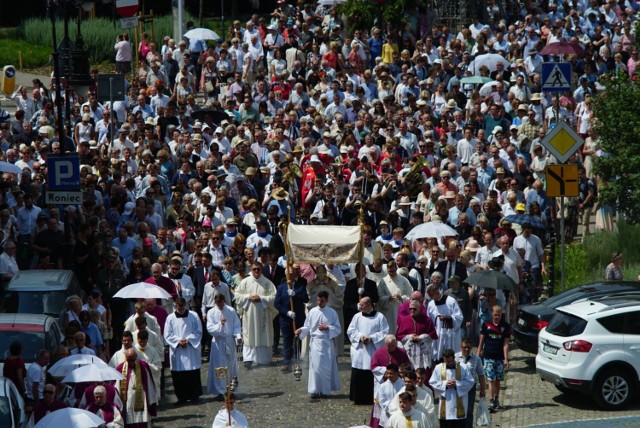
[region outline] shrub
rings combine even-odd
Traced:
[[[637,243],[640,239],[640,225],[631,224],[620,218],[617,223],[617,232],[609,231],[600,231],[585,237],[583,243],[567,245],[565,263],[565,291],[586,282],[603,280],[606,267],[610,262],[613,253],[619,251],[624,254],[623,272],[626,280],[634,280],[640,273],[640,255],[637,251]],[[560,269],[560,247],[559,244],[556,248],[555,270],[554,275],[555,281],[554,294],[561,292]]]
[[[125,31],[119,27],[119,22],[101,18],[96,18],[83,21],[81,25],[81,31],[84,41],[84,47],[88,51],[90,63],[96,64],[114,57],[114,46],[117,36]],[[27,42],[32,44],[46,46],[51,50],[52,42],[52,32],[50,19],[31,18],[24,21],[22,31]],[[160,47],[164,35],[171,35],[173,31],[173,19],[171,15],[154,18],[154,36],[153,40]],[[56,24],[56,31],[57,43],[61,42],[64,33],[63,22],[59,20]],[[76,27],[75,23],[72,19],[69,23],[69,33],[72,43],[75,43]],[[151,25],[147,23],[146,32],[151,36]],[[134,32],[132,29],[130,43],[135,44]],[[193,18],[187,15],[185,21]]]
[[[597,280],[598,278],[594,277],[593,265],[591,265],[587,256],[587,250],[583,244],[578,243],[566,245],[565,260],[565,290],[568,290],[586,282]],[[554,294],[562,293],[561,276],[561,248],[559,244],[555,250],[555,261],[554,280],[555,278]],[[603,274],[601,272],[600,280]]]
[[[640,226],[629,223],[623,219],[619,218],[617,222],[617,232],[605,231],[599,231],[592,235],[586,236],[584,242],[585,246],[588,250],[587,255],[591,264],[605,267],[611,260],[611,255],[615,252],[622,252],[625,257],[624,264],[636,264],[640,263],[640,254],[637,250],[640,237]]]

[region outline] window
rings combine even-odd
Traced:
[[[587,321],[579,317],[561,312],[557,312],[547,327],[547,332],[562,337],[568,337],[578,335],[582,333],[587,325]]]
[[[630,312],[626,314],[625,320],[626,322],[624,328],[624,333],[632,335],[640,335],[640,311],[633,311],[635,312]]]
[[[602,326],[610,332],[620,334],[624,332],[624,324],[625,314],[618,314],[615,315],[604,317],[597,320]]]
[[[67,296],[66,292],[60,291],[27,291],[23,292],[11,291],[4,296],[0,310],[0,312],[7,313],[32,313],[37,314],[41,313],[56,317],[59,317],[64,311],[65,300]]]

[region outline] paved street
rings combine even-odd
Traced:
[[[353,406],[348,399],[349,379],[350,373],[349,360],[347,356],[339,358],[341,385],[342,389],[332,398],[311,403],[307,393],[307,371],[305,367],[302,380],[297,383],[292,373],[283,375],[276,366],[253,369],[247,373],[242,366],[240,371],[237,409],[246,414],[252,426],[265,427],[347,427],[367,423],[370,408],[362,406]],[[491,427],[551,427],[564,428],[575,426],[590,428],[606,425],[610,428],[617,427],[636,427],[640,425],[637,415],[640,411],[640,403],[628,410],[620,412],[603,411],[588,397],[561,394],[552,384],[542,381],[536,376],[533,356],[515,349],[511,355],[511,365],[501,395],[501,401],[505,408],[492,416]],[[163,402],[155,427],[167,428],[182,427],[209,427],[220,405],[210,396],[204,396],[200,406],[173,407],[174,398],[170,380],[167,387],[169,395]],[[202,374],[205,385],[207,363]]]

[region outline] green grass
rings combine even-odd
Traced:
[[[81,25],[81,31],[84,41],[84,45],[89,54],[90,64],[96,64],[108,60],[115,54],[114,47],[117,35],[124,32],[120,27],[118,22],[114,22],[108,19],[97,18],[83,21]],[[51,21],[44,19],[27,19],[23,24],[21,31],[25,41],[35,45],[52,46],[52,36]],[[160,47],[164,35],[173,34],[173,19],[171,15],[154,17],[154,31],[153,40]],[[63,38],[63,22],[59,20],[56,24],[56,35],[58,44]],[[70,39],[75,43],[76,27],[74,22],[70,22]],[[131,30],[130,42],[135,46],[135,31]],[[149,22],[146,26],[146,32],[151,35],[151,26]],[[186,15],[185,21],[194,18]]]
[[[567,245],[565,260],[565,291],[582,284],[593,281],[603,281],[606,267],[610,262],[613,252],[622,252],[624,256],[623,272],[625,280],[635,280],[640,274],[640,252],[638,252],[638,242],[640,242],[640,225],[633,225],[622,220],[617,223],[618,232],[600,231],[586,237],[583,243]],[[561,257],[560,246],[558,245],[555,253],[554,294],[561,293]]]
[[[51,48],[36,44],[33,44],[23,40],[7,39],[0,39],[0,64],[9,64],[14,65],[18,70],[19,64],[19,52],[22,51],[23,62],[23,66],[28,69],[42,66],[47,64],[50,58]]]

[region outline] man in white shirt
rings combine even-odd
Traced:
[[[96,354],[94,350],[85,346],[86,340],[86,335],[82,332],[77,332],[74,336],[75,348],[71,349],[70,354],[73,355],[90,355],[95,356]]]
[[[267,62],[270,63],[274,59],[275,51],[279,49],[284,44],[284,40],[282,35],[278,33],[277,25],[270,25],[268,28],[269,32],[265,38],[263,45],[267,53]]]
[[[36,361],[29,366],[26,372],[26,378],[25,382],[26,386],[26,397],[36,403],[43,399],[43,394],[45,383],[45,376],[46,368],[50,361],[50,352],[42,348],[38,353]]]
[[[4,245],[5,250],[0,257],[0,280],[4,283],[8,283],[12,279],[15,274],[19,272],[19,268],[15,257],[16,249],[16,244],[12,241],[6,241]]]
[[[476,141],[473,137],[473,129],[468,127],[464,129],[464,138],[459,140],[457,144],[457,155],[460,159],[463,165],[466,166],[471,162],[471,158],[474,152]]]
[[[225,298],[225,302],[231,302],[229,287],[226,283],[220,281],[221,273],[220,268],[216,267],[212,267],[210,273],[206,273],[205,280],[209,279],[209,281],[205,283],[202,301],[202,306],[201,310],[203,321],[206,321],[206,313],[215,306],[215,295],[222,294]]]

